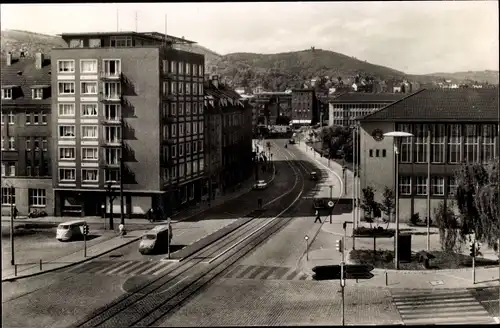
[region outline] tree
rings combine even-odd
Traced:
[[[444,202],[440,202],[438,206],[434,211],[434,220],[439,230],[441,247],[443,251],[451,253],[457,253],[463,244],[464,240],[461,236],[460,222],[459,217],[454,214],[452,210],[444,205]]]
[[[387,219],[387,225],[386,229],[388,228],[389,224],[392,220],[392,215],[394,214],[395,210],[395,197],[394,193],[392,189],[386,186],[383,193],[383,198],[381,206],[383,213],[386,215]]]
[[[370,186],[365,187],[367,188],[362,189],[362,196],[363,196],[361,205],[359,206],[363,209],[365,213],[365,219],[370,223],[370,227],[375,218],[379,218],[381,213],[380,210],[380,204],[375,201],[375,189]]]

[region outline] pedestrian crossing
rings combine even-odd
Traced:
[[[96,275],[119,276],[131,276],[150,275],[155,276],[163,273],[175,265],[173,262],[145,261],[131,260],[129,261],[95,261],[87,262],[79,266],[62,269],[60,272],[76,274],[91,274]]]
[[[228,270],[223,276],[223,278],[239,279],[262,280],[312,280],[309,276],[301,272],[289,267],[264,266],[252,265],[239,265],[235,267]]]
[[[485,309],[467,289],[460,289],[458,290],[440,290],[410,291],[392,292],[393,301],[398,310],[405,325],[409,325],[416,324],[420,325],[433,324],[496,324],[494,320]]]

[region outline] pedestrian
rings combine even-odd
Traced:
[[[126,232],[124,224],[120,224],[119,227],[119,233],[121,238],[123,238],[124,235],[126,235]]]
[[[258,207],[259,209],[262,208],[262,200],[260,197],[258,200]]]
[[[319,213],[318,209],[317,211],[316,209],[315,214],[316,218],[314,222],[315,224],[318,220],[320,224],[321,223],[322,223]]]

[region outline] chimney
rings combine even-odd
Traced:
[[[216,89],[217,87],[218,89],[219,81],[219,76],[217,75],[213,75],[211,79],[212,83]]]
[[[7,60],[6,64],[7,66],[11,66],[12,64],[12,53],[10,52],[8,52],[7,56]]]
[[[35,63],[36,65],[36,69],[42,69],[44,60],[44,57],[42,53],[36,53],[35,57],[36,59]]]

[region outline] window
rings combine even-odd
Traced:
[[[369,152],[369,157],[373,157],[373,149],[370,149]]]
[[[90,104],[81,104],[81,116],[86,117],[97,117],[98,115],[98,105],[94,103]]]
[[[411,177],[409,176],[399,176],[399,193],[402,195],[411,195]]]
[[[191,83],[187,82],[186,84],[185,82],[185,93],[188,95],[192,94],[191,93]]]
[[[85,182],[98,182],[98,169],[82,169],[82,181]]]
[[[58,72],[61,73],[74,73],[75,71],[75,61],[73,60],[59,60],[58,63]]]
[[[473,124],[467,124],[465,127],[464,161],[470,163],[480,162],[479,153],[479,144],[478,137],[479,135],[478,130],[478,126]]]
[[[415,130],[415,162],[418,163],[426,163],[427,161],[427,143],[428,129],[428,125],[426,124],[414,124]]]
[[[105,181],[120,181],[120,177],[119,170],[117,169],[106,169],[105,172]]]
[[[85,139],[93,139],[98,138],[98,126],[96,125],[83,125],[82,128],[82,138]]]
[[[13,111],[9,111],[8,114],[8,124],[9,124],[13,125],[15,122],[15,115]]]
[[[399,150],[400,152],[399,159],[401,163],[411,163],[412,159],[412,138],[410,137],[401,138],[400,148]],[[399,124],[397,128],[398,131],[412,133],[412,128],[411,124]]]
[[[12,99],[13,92],[12,88],[2,88],[1,91],[1,99]]]
[[[178,84],[178,93],[180,94],[184,94],[184,83],[180,82]]]
[[[382,157],[386,157],[386,149],[383,149],[382,152]]]
[[[97,93],[97,82],[81,82],[81,94],[86,95],[96,95]]]
[[[179,177],[184,177],[185,173],[185,163],[183,163],[179,164],[179,166],[178,173]]]
[[[184,109],[184,103],[182,102],[178,104],[178,114],[179,116],[183,116],[185,114]]]
[[[121,149],[117,148],[107,148],[106,151],[105,156],[106,154],[106,163],[112,165],[120,165]]]
[[[175,61],[171,61],[170,64],[170,72],[173,73],[177,73],[177,62]]]
[[[198,94],[197,83],[192,83],[192,86],[191,87],[193,95],[197,95]]]
[[[40,207],[45,207],[46,205],[46,190],[44,189],[30,189],[32,188],[28,189],[29,201],[29,206]]]
[[[32,176],[32,169],[29,162],[28,164],[27,162],[26,171],[26,176]]]
[[[482,130],[482,163],[486,163],[489,161],[494,159],[496,154],[495,153],[496,148],[495,137],[496,136],[495,129],[495,124],[485,124],[481,126]]]
[[[116,82],[108,82],[104,83],[104,98],[109,99],[120,99],[121,95],[121,84]]]
[[[170,131],[171,135],[171,137],[176,137],[177,133],[177,126],[176,124],[172,124],[171,127]]]
[[[431,132],[431,159],[432,163],[444,163],[445,159],[445,137],[446,139],[445,130],[446,126],[443,124],[434,124],[430,126]]]
[[[185,105],[185,115],[189,115],[187,116],[191,115],[191,103],[189,102],[188,101]]]
[[[204,128],[203,121],[199,121],[198,124],[198,130],[201,135],[204,131]]]
[[[75,155],[76,151],[74,147],[60,147],[59,150],[59,159],[62,160],[75,160]]]
[[[171,82],[170,87],[169,94],[177,94],[177,82]]]
[[[73,125],[59,125],[59,137],[62,138],[75,138],[75,126]]]
[[[75,93],[75,82],[58,82],[58,94],[61,95],[74,95]]]
[[[34,147],[35,151],[39,151],[40,149],[40,139],[38,138],[34,138]]]
[[[198,93],[199,95],[203,95],[203,85],[201,82],[198,86]]]
[[[425,176],[417,176],[416,179],[416,195],[427,195],[427,177]]]
[[[43,151],[48,151],[48,141],[46,137],[43,137],[42,140],[42,147]]]
[[[184,156],[184,143],[183,145],[182,143],[178,145],[178,156],[180,157]]]
[[[16,163],[14,162],[10,162],[8,163],[9,169],[9,176],[16,176]]]
[[[185,149],[186,155],[190,155],[191,153],[191,142],[186,142],[185,147]]]
[[[34,88],[36,89],[32,89],[32,99],[43,99],[43,89],[41,88]]]
[[[169,93],[169,88],[168,90],[169,82],[167,81],[163,81],[162,84],[162,92],[163,96],[167,96]]]
[[[39,124],[40,121],[39,114],[40,113],[36,112],[34,113],[33,114],[33,124]]]
[[[2,200],[2,205],[15,205],[15,189],[13,188],[1,188]]]
[[[58,112],[59,116],[75,116],[75,104],[71,103],[61,103],[59,104],[58,105]]]
[[[5,176],[6,174],[6,168],[4,163],[2,163],[1,166],[1,176]]]
[[[192,169],[194,174],[196,174],[198,171],[198,161],[193,161],[192,163],[193,167]]]
[[[192,148],[193,155],[194,154],[198,152],[198,146],[197,148],[198,144],[197,141],[193,141]]]
[[[380,150],[378,149],[376,149],[376,157],[380,157]]]
[[[121,61],[117,59],[110,60],[106,59],[104,60],[103,61],[103,71],[104,75],[112,77],[117,77],[120,75],[121,71]]]
[[[199,152],[203,152],[203,140],[199,140],[198,143],[198,150]]]
[[[25,117],[26,123],[27,125],[31,124],[31,112],[27,111],[25,113]]]
[[[111,37],[110,38],[110,46],[113,47],[132,47],[132,37],[126,36],[113,36]]]
[[[105,128],[105,132],[106,142],[109,143],[120,143],[121,141],[121,127],[112,127],[106,126]]]
[[[190,75],[191,73],[191,64],[189,63],[185,63],[185,69],[186,75]]]
[[[437,177],[435,176],[431,178],[431,194],[434,195],[440,196],[444,196],[444,188],[445,184],[444,181],[444,177]]]
[[[27,137],[26,140],[26,150],[29,151],[31,150],[31,141],[30,137]]]
[[[198,76],[202,77],[204,76],[203,73],[203,65],[199,65],[198,68]]]
[[[461,163],[461,155],[462,151],[461,147],[462,129],[461,125],[457,124],[453,124],[448,126],[448,134],[449,138],[448,143],[448,163]]]
[[[98,66],[97,60],[95,59],[83,59],[81,60],[80,61],[80,73],[97,73],[98,71],[97,64]]]
[[[451,176],[449,177],[448,178],[448,194],[449,196],[453,196],[456,194],[457,186],[457,181],[455,176]]]
[[[42,124],[46,125],[48,122],[47,117],[47,113],[45,111],[41,111],[41,116]]]
[[[178,69],[178,73],[180,74],[184,74],[184,64],[183,62],[179,62]]]
[[[97,48],[101,47],[101,39],[89,39],[89,47],[92,48]]]
[[[71,182],[75,181],[76,177],[76,170],[73,168],[59,168],[59,181],[64,182]]]
[[[197,133],[198,135],[198,125],[196,121],[194,122],[193,123],[193,129],[192,133],[196,135]]]
[[[83,147],[81,150],[81,151],[82,160],[98,160],[98,153],[99,155],[98,148],[96,147]]]
[[[105,104],[104,106],[105,118],[106,120],[115,121],[119,121],[121,117],[121,106],[117,104]]]
[[[171,167],[169,172],[170,174],[170,178],[175,179],[177,176],[177,168],[178,167],[174,166],[172,167]]]
[[[198,104],[197,102],[193,102],[192,105],[192,111],[193,115],[197,115],[198,113]]]
[[[179,123],[179,136],[184,136],[184,131],[185,133],[184,129],[185,129],[184,123]]]
[[[70,42],[69,47],[72,48],[83,48],[83,40],[79,39],[71,39]]]
[[[17,149],[14,147],[16,147],[15,142],[15,138],[13,137],[9,137],[8,144],[8,148],[9,150],[13,150]]]
[[[176,145],[172,145],[171,147],[170,145],[170,153],[172,158],[176,158],[176,150],[177,146]]]
[[[186,175],[188,176],[192,174],[192,162],[187,162],[186,165]]]
[[[2,135],[1,140],[1,150],[2,150],[6,149],[4,147],[4,139]]]
[[[203,172],[204,170],[204,159],[202,158],[200,159],[199,160],[199,172]]]

